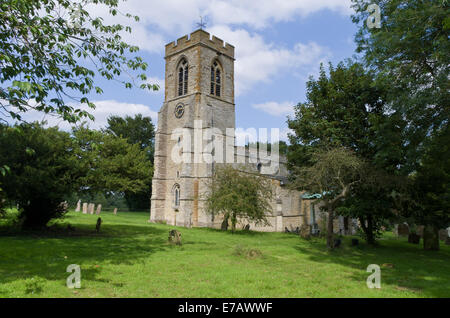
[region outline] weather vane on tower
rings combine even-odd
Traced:
[[[204,21],[202,16],[200,16],[200,22],[195,24],[198,26],[196,27],[199,27],[202,31],[206,26],[206,21]]]

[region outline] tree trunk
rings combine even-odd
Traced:
[[[327,236],[327,246],[329,249],[333,249],[334,247],[334,233],[333,229],[334,213],[333,209],[331,204],[328,204],[327,211],[328,209],[328,217]]]
[[[226,214],[225,213],[224,218],[221,225],[221,230],[226,231],[227,231],[228,227],[228,222],[229,216],[230,215]]]
[[[436,227],[432,225],[425,225],[424,229],[423,230],[423,234],[424,250],[432,250],[436,251],[439,250],[439,229]]]
[[[360,224],[363,231],[365,235],[365,239],[368,244],[375,245],[375,238],[373,232],[373,220],[371,216],[369,215],[368,215],[366,220],[364,217],[359,217]],[[367,225],[366,223],[367,220]]]
[[[234,233],[236,229],[237,218],[235,213],[232,213],[231,218],[232,232]]]
[[[375,240],[373,228],[373,219],[371,215],[368,215],[367,218],[367,231],[366,235],[367,239],[367,243],[371,245],[375,245]]]

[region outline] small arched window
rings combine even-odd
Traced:
[[[218,64],[216,60],[211,67],[211,89],[210,94],[213,95],[220,97],[221,95],[221,72],[219,64]]]
[[[188,65],[187,60],[183,58],[180,62],[179,64],[178,71],[178,96],[186,95],[187,94],[188,84]]]
[[[174,205],[175,207],[179,207],[180,201],[180,187],[178,184],[174,186],[173,194],[174,196]]]

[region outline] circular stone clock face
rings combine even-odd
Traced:
[[[178,104],[175,108],[175,117],[177,118],[181,118],[183,116],[184,112],[184,105],[182,103]]]

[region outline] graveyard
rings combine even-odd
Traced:
[[[406,236],[397,236],[390,232],[384,233],[377,247],[372,247],[356,236],[343,237],[340,247],[329,251],[325,243],[325,238],[313,237],[308,240],[291,233],[267,233],[239,230],[235,232],[203,228],[186,228],[148,222],[148,213],[101,211],[101,229],[97,231],[96,226],[99,215],[70,211],[64,218],[52,222],[45,231],[33,232],[16,231],[11,223],[16,211],[8,210],[7,217],[0,220],[0,297],[54,297],[58,298],[105,297],[271,297],[279,298],[304,297],[426,297],[448,297],[450,293],[450,246],[441,242],[439,251],[424,251],[422,244],[409,244]],[[381,288],[367,289],[366,281],[370,273],[366,271],[368,264],[378,264],[381,269]],[[68,288],[65,283],[70,274],[66,269],[71,264],[79,264],[81,271],[81,288]],[[169,233],[176,229],[181,235],[182,245],[169,243]],[[352,246],[351,239],[359,239],[358,246]]]

